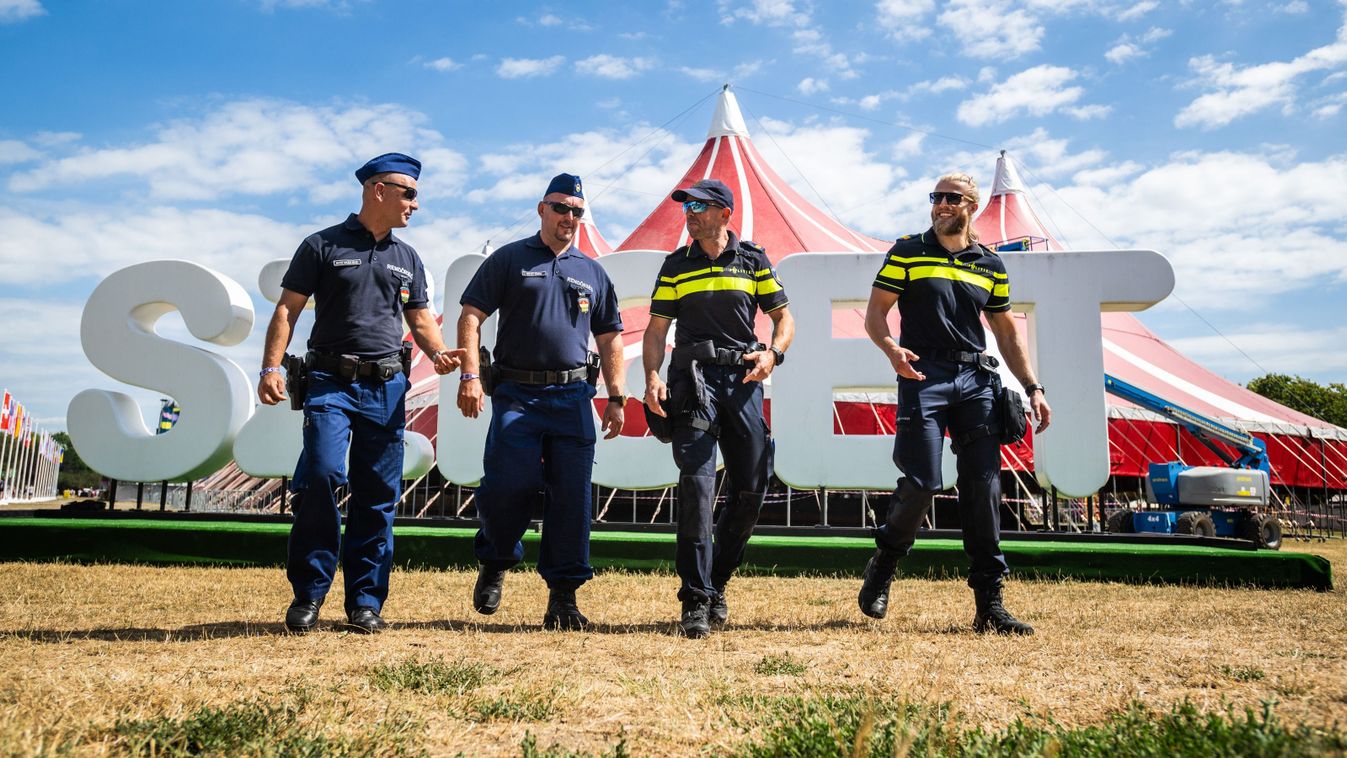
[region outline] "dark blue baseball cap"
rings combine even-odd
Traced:
[[[544,194],[544,197],[549,194],[558,193],[582,199],[584,199],[581,180],[578,176],[567,173],[562,173],[554,177],[549,184]]]
[[[673,201],[681,203],[690,200],[698,200],[734,210],[734,196],[729,187],[719,180],[711,179],[705,179],[694,183],[691,187],[675,190],[670,196]]]
[[[356,178],[362,185],[375,175],[386,173],[397,173],[406,175],[418,180],[421,169],[421,162],[407,155],[399,153],[387,153],[371,159],[354,173]]]

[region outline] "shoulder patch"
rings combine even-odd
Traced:
[[[897,238],[896,241],[903,241],[912,239],[918,235],[915,234],[906,234],[908,235],[903,235]]]
[[[757,243],[750,240],[740,240],[739,245],[742,248],[747,250],[765,255],[766,253],[765,248]]]

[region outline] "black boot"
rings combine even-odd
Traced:
[[[993,632],[1001,634],[1033,635],[1034,631],[1033,627],[1018,620],[1004,608],[1002,596],[1002,588],[999,584],[988,588],[974,589],[976,608],[976,614],[973,625],[976,632],[981,633]]]
[[[543,622],[543,628],[550,630],[582,630],[589,624],[589,620],[579,611],[576,600],[575,589],[562,589],[552,588],[550,592],[548,605]]]
[[[710,601],[706,599],[683,601],[680,628],[683,635],[691,639],[698,639],[707,637],[710,633],[709,611]]]
[[[291,633],[304,634],[316,628],[323,599],[311,600],[303,600],[296,598],[288,608],[285,617],[285,626]]]
[[[479,614],[490,615],[496,612],[501,601],[503,582],[506,571],[491,568],[486,564],[480,564],[479,573],[473,592],[473,607]]]
[[[858,595],[858,604],[863,614],[876,619],[883,619],[886,615],[890,588],[900,556],[895,551],[878,548],[867,564],[863,576],[863,583]]]
[[[708,619],[711,625],[724,626],[728,620],[728,608],[725,595],[726,585],[720,584],[714,587],[716,594],[710,601],[708,611]]]

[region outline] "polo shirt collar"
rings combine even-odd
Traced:
[[[939,240],[932,226],[927,231],[922,233],[921,238],[923,244],[936,248],[942,253],[948,256],[957,258],[972,253],[980,256],[982,252],[981,248],[976,241],[970,241],[969,246],[959,252],[952,253],[945,249]]]
[[[372,239],[373,235],[359,220],[358,214],[351,212],[343,223],[343,227],[354,233],[366,235]],[[380,244],[389,245],[399,242],[391,230],[385,239],[376,241]]]
[[[709,255],[702,248],[698,240],[694,240],[690,243],[688,248],[687,257],[692,257],[694,248],[702,253],[702,255],[710,260],[713,260],[726,253],[739,251],[739,239],[736,233],[731,230],[727,230],[728,238],[727,246],[724,251],[718,253],[714,256]]]
[[[573,238],[571,245],[564,251],[560,253],[555,253],[541,240],[541,230],[526,240],[526,245],[530,247],[541,249],[550,255],[554,255],[558,259],[580,255]]]

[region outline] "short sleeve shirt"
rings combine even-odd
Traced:
[[[300,244],[282,281],[283,288],[315,299],[315,323],[308,342],[310,350],[370,358],[387,356],[400,350],[404,330],[402,320],[403,311],[426,308],[429,304],[425,272],[420,258],[413,248],[390,233],[377,242],[354,213],[344,222],[312,234]]]
[[[537,235],[511,243],[493,252],[482,264],[461,296],[460,304],[474,306],[489,315],[498,311],[497,341],[493,351],[495,362],[510,368],[528,370],[564,370],[584,365],[589,351],[589,337],[623,330],[616,293],[604,268],[573,247],[557,255]]]
[[[981,319],[981,312],[1003,312],[1010,309],[1009,281],[1003,262],[997,254],[975,242],[961,252],[949,253],[939,242],[932,228],[919,235],[908,235],[898,239],[888,252],[873,286],[899,295],[900,330],[899,345],[920,353],[919,348],[981,352],[987,347]]]
[[[785,289],[762,247],[748,241],[741,241],[730,231],[727,249],[712,260],[696,242],[673,251],[663,262],[652,295],[650,316],[675,320],[675,344],[681,346],[709,340],[722,349],[744,349],[758,342],[753,329],[757,309],[768,313],[787,306],[789,301]]]

